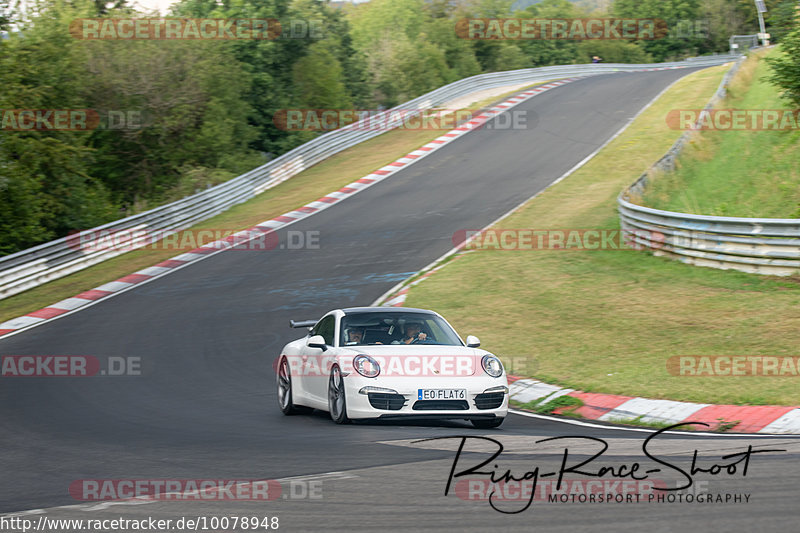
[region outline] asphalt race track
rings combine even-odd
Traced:
[[[700,464],[730,464],[720,457],[754,448],[788,450],[751,456],[745,477],[742,462],[735,474],[695,474],[697,493],[750,495],[747,503],[536,503],[519,514],[500,514],[485,501],[465,501],[444,491],[457,446],[455,439],[412,444],[416,439],[460,435],[489,435],[507,446],[500,466],[521,475],[535,467],[558,469],[565,445],[548,448],[535,440],[555,436],[608,438],[610,448],[596,466],[648,463],[641,446],[648,433],[579,426],[513,414],[499,430],[477,431],[467,424],[397,423],[334,425],[323,413],[284,418],[277,409],[272,362],[284,343],[300,335],[287,327],[289,319],[316,319],[331,308],[370,304],[389,288],[451,249],[455,231],[481,228],[548,185],[595,150],[668,85],[692,69],[592,76],[540,94],[514,109],[528,111],[529,130],[482,129],[460,138],[406,169],[331,208],[280,231],[282,245],[288,244],[286,232],[318,232],[319,248],[224,252],[80,311],[0,341],[1,355],[82,355],[141,358],[142,376],[77,378],[3,378],[0,385],[0,514],[43,508],[48,518],[158,517],[172,520],[185,516],[278,516],[285,531],[482,530],[493,526],[507,530],[575,531],[788,531],[796,529],[800,475],[798,440],[790,438],[659,436],[660,447],[687,471],[695,448],[700,450]],[[284,497],[268,502],[168,502],[87,505],[75,500],[69,494],[70,483],[84,479],[273,479],[283,481]],[[597,452],[586,440],[570,440],[570,458]],[[463,464],[490,457],[486,450],[462,457]],[[663,481],[682,479],[678,471],[668,468]],[[511,502],[505,510],[518,510],[525,505]]]

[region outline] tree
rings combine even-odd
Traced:
[[[164,201],[173,199],[171,191],[181,180],[181,168],[187,165],[223,169],[231,177],[251,169],[261,161],[248,145],[255,137],[255,129],[247,123],[253,108],[244,100],[252,80],[236,58],[230,43],[211,41],[134,41],[114,42],[92,41],[86,43],[87,61],[84,69],[91,77],[91,85],[85,87],[84,97],[94,108],[136,112],[143,122],[140,127],[118,130],[97,130],[90,139],[98,160],[92,167],[92,174],[102,176],[121,204],[134,209],[143,201]]]
[[[781,56],[773,58],[766,58],[774,73],[767,79],[782,89],[782,96],[795,106],[800,108],[800,15],[794,20],[794,29],[781,40]]]
[[[88,228],[113,219],[116,215],[115,207],[102,181],[90,175],[89,169],[94,160],[94,153],[87,145],[88,133],[84,131],[4,131],[0,141],[0,253],[10,253],[66,234],[69,230]],[[92,13],[92,5],[85,3],[72,6],[55,0],[38,4],[39,13],[33,22],[16,21],[21,31],[10,33],[7,39],[0,40],[0,69],[3,79],[0,89],[0,109],[84,109],[88,107],[81,94],[88,77],[74,75],[85,71],[85,57],[82,44],[72,39],[66,31],[70,20]]]
[[[708,34],[707,41],[708,51],[727,51],[729,47],[729,40],[732,35],[749,34],[754,33],[758,28],[757,23],[752,17],[752,12],[756,10],[753,2],[749,1],[749,6],[740,2],[732,0],[707,0],[702,4],[703,16],[703,21],[707,21],[706,25]],[[687,30],[692,31],[691,22],[689,22]]]
[[[423,0],[372,0],[357,6],[352,10],[350,18],[352,27],[353,46],[369,55],[369,51],[379,40],[404,36],[411,41],[416,41],[426,20],[425,4]]]
[[[634,42],[652,55],[655,61],[663,61],[695,54],[704,44],[707,37],[700,32],[694,31],[685,36],[675,32],[686,22],[701,20],[701,13],[699,0],[616,0],[612,7],[612,12],[615,17],[634,19],[657,19],[664,22],[671,33],[664,36],[655,35],[656,39],[645,39]]]
[[[6,0],[2,0],[0,3],[0,39],[2,39],[2,35],[9,27],[11,23],[12,15],[12,11],[10,6],[10,2]]]
[[[306,56],[297,61],[294,65],[293,70],[294,90],[296,101],[301,108],[339,109],[350,108],[352,104],[343,80],[343,73],[341,65],[329,48],[325,41],[312,44]]]
[[[525,54],[516,41],[479,40],[474,43],[475,55],[484,72],[496,72],[524,68],[534,66],[529,56]]]
[[[782,42],[782,40],[795,26],[797,18],[800,14],[800,4],[795,0],[782,0],[772,5],[768,5],[769,9],[766,20],[767,27],[773,42]]]
[[[0,220],[0,255],[12,253],[29,246],[46,241],[53,237],[54,233],[46,227],[45,221],[46,217],[45,199],[42,193],[42,184],[33,176],[6,163],[0,164]]]
[[[275,40],[239,40],[229,43],[236,60],[252,81],[249,88],[243,97],[253,108],[249,121],[256,129],[257,135],[251,142],[251,148],[269,154],[281,153],[296,145],[292,133],[276,128],[273,122],[273,117],[277,111],[291,107],[292,79],[293,63],[303,56],[309,43],[307,39],[280,38]],[[285,22],[291,18],[290,0],[249,0],[218,2],[214,0],[182,0],[172,8],[175,15],[185,17],[216,18],[243,18],[276,19]]]
[[[109,221],[131,212],[130,208],[147,207],[194,192],[194,187],[217,183],[257,166],[264,160],[248,147],[255,134],[247,119],[253,112],[246,100],[252,81],[229,42],[187,41],[89,41],[72,38],[68,23],[77,18],[97,16],[95,0],[46,0],[38,4],[36,17],[18,23],[21,29],[0,42],[0,70],[4,79],[0,87],[0,109],[55,110],[95,109],[102,119],[121,112],[129,119],[138,114],[144,121],[116,131],[103,119],[98,128],[87,131],[35,130],[1,132],[0,146],[0,252],[10,252]],[[131,16],[113,11],[108,16]]]
[[[414,43],[404,35],[387,35],[374,44],[368,56],[368,63],[376,93],[375,98],[382,106],[391,107],[430,91],[447,83],[454,81],[455,77],[447,65],[443,52],[436,46],[426,42]]]
[[[231,43],[236,59],[253,81],[243,98],[254,108],[249,120],[256,129],[257,135],[251,142],[251,148],[272,155],[283,153],[308,140],[307,132],[292,132],[277,128],[272,119],[279,112],[299,105],[295,99],[296,63],[305,59],[314,43],[325,41],[324,48],[335,57],[341,68],[341,82],[345,87],[347,99],[357,106],[368,106],[372,101],[371,87],[366,72],[366,59],[361,51],[353,46],[348,16],[318,0],[243,0],[220,2],[213,0],[183,0],[173,9],[176,15],[193,17],[278,19],[283,30],[280,38],[273,40],[244,40]],[[322,37],[304,32],[303,21],[318,23],[323,28]],[[292,27],[292,21],[299,23],[299,27]],[[310,80],[305,77],[306,90]]]
[[[580,41],[570,40],[530,39],[517,41],[518,46],[529,59],[529,66],[545,66],[561,64],[571,64],[579,60],[577,46]],[[574,4],[565,0],[546,0],[528,6],[522,11],[515,12],[515,16],[527,18],[571,19],[584,17],[586,13],[582,11]]]
[[[481,73],[481,67],[476,58],[472,42],[459,37],[454,30],[455,25],[454,14],[454,6],[440,3],[427,5],[426,13],[430,16],[424,25],[422,35],[424,35],[427,42],[437,47],[443,52],[446,63],[452,73],[452,78],[459,79]]]
[[[430,54],[430,47],[425,51],[411,44],[421,42],[420,35],[427,20],[424,0],[372,0],[353,7],[348,14],[353,48],[364,58],[368,80],[373,91],[372,98],[376,103],[386,106],[394,106],[414,91],[412,87],[425,85],[420,79],[424,72],[406,72],[403,65],[414,63],[422,56]],[[426,73],[430,70],[429,65],[422,65]]]

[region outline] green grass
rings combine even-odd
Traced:
[[[707,427],[699,424],[682,426],[676,429],[678,431],[686,431],[690,432],[701,431],[707,431],[719,433],[726,433],[732,429],[741,422],[740,420],[732,421],[727,421],[722,418],[717,418],[717,426]],[[643,421],[644,415],[633,418],[613,418],[606,421],[616,424],[627,425],[657,429],[663,429],[675,425],[675,422],[665,422]]]
[[[573,410],[583,405],[583,401],[574,397],[563,395],[544,403],[540,403],[542,399],[539,399],[524,403],[514,400],[510,400],[511,405],[515,408],[523,409],[535,412],[539,414],[551,414],[559,410],[559,414],[570,416]]]
[[[644,427],[656,429],[662,429],[674,425],[674,422],[666,422],[644,421],[642,416],[632,418],[613,418],[606,421],[608,422],[616,424]],[[676,430],[683,431],[696,431],[697,429],[693,426],[687,425],[679,428]]]
[[[712,403],[751,404],[800,404],[800,390],[797,377],[682,377],[669,375],[666,364],[669,357],[679,355],[800,355],[800,278],[774,278],[691,266],[636,251],[508,251],[483,249],[466,253],[410,290],[405,305],[433,309],[443,314],[461,333],[479,335],[483,346],[504,358],[529,358],[532,378],[586,391]],[[618,193],[668,150],[680,133],[669,129],[664,118],[670,109],[702,108],[714,93],[726,68],[716,67],[691,74],[680,81],[584,167],[546,191],[501,222],[502,228],[566,229],[619,228],[615,202]]]
[[[542,403],[542,398],[523,403],[513,399],[509,400],[509,404],[515,409],[522,409],[543,415],[558,414],[562,416],[567,416],[575,418],[581,418],[574,410],[583,405],[582,399],[564,395],[546,402]]]
[[[205,229],[238,230],[246,228],[297,208],[346,185],[397,159],[442,135],[446,131],[418,130],[393,130],[340,153],[308,169],[285,182],[240,205],[235,206],[223,213],[187,229]],[[76,273],[0,301],[0,322],[17,317],[75,295],[144,268],[151,266],[188,250],[170,250],[143,249],[130,252]],[[475,102],[466,107],[470,109],[478,109],[507,98],[524,90],[524,88]],[[548,83],[544,81],[531,86]]]
[[[563,395],[541,405],[536,406],[533,410],[538,413],[543,414],[550,414],[559,409],[567,408],[566,411],[570,411],[585,404],[579,398]],[[563,411],[561,414],[565,414]]]
[[[644,196],[644,204],[658,209],[721,216],[776,218],[800,218],[800,130],[796,129],[785,131],[706,131],[694,136],[693,141],[679,161],[679,169],[675,172],[658,176],[652,181]],[[725,102],[716,107],[724,109],[790,109],[786,101],[779,98],[778,88],[763,79],[771,73],[768,64],[755,55],[749,58],[737,75]],[[778,55],[780,51],[772,50],[770,55]]]

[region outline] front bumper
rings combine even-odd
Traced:
[[[508,388],[506,376],[492,378],[488,376],[459,378],[425,378],[421,379],[397,378],[390,380],[382,380],[378,378],[366,378],[354,373],[345,378],[347,409],[348,417],[352,419],[390,419],[394,418],[425,419],[490,419],[507,416],[508,410]],[[419,400],[418,389],[466,389],[466,398],[462,400]]]

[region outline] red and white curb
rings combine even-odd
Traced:
[[[571,411],[583,418],[611,422],[615,421],[675,424],[685,422],[702,422],[709,426],[694,426],[699,431],[712,431],[722,426],[733,425],[727,431],[739,433],[800,434],[800,408],[788,406],[745,406],[704,404],[595,393],[588,393],[546,384],[532,379],[516,379],[510,385],[510,397],[515,401],[533,406],[543,405],[560,396],[570,396],[581,400],[584,404]]]
[[[297,209],[263,222],[222,239],[192,250],[95,288],[19,317],[0,323],[0,339],[57,318],[79,311],[96,303],[173,272],[181,268],[252,240],[306,218],[364,190],[429,155],[457,138],[477,129],[496,116],[539,94],[582,78],[573,77],[550,82],[522,92],[484,111],[470,120],[389,164],[347,185]]]

